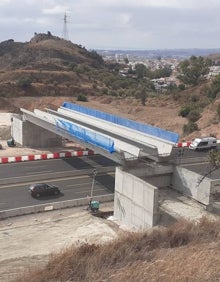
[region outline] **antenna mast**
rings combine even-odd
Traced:
[[[67,17],[66,12],[65,12],[63,20],[64,20],[63,31],[62,37],[66,40],[69,40],[68,32],[67,25]]]

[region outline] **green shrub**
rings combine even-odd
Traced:
[[[112,90],[111,89],[110,95],[116,97],[118,96],[118,93],[116,91]]]
[[[79,94],[77,97],[77,101],[87,102],[88,100],[86,96],[82,94]]]
[[[182,91],[186,89],[185,84],[181,84],[178,86],[179,90],[181,90]]]
[[[186,105],[182,107],[179,112],[178,115],[183,117],[187,117],[190,112],[191,109],[190,106]]]
[[[190,111],[188,115],[188,118],[190,122],[195,122],[201,117],[200,113],[198,109],[194,109]]]
[[[199,129],[197,124],[193,122],[189,121],[187,125],[186,123],[183,127],[183,133],[185,134],[189,134],[193,132],[198,130]]]
[[[194,102],[198,102],[199,98],[197,95],[193,94],[192,94],[190,98],[191,102],[196,103]]]
[[[102,90],[102,94],[107,95],[108,93],[108,88],[104,87],[105,88],[102,88],[101,92]]]
[[[18,85],[25,88],[28,87],[30,87],[32,83],[32,81],[30,77],[21,77],[18,81]]]

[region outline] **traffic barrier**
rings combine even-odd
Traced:
[[[0,220],[12,217],[24,215],[50,211],[55,210],[59,210],[63,209],[68,208],[83,206],[87,206],[88,204],[88,198],[81,198],[77,199],[63,201],[50,203],[37,205],[33,206],[22,207],[8,210],[4,210],[0,211]],[[93,199],[98,201],[102,203],[103,202],[110,202],[114,200],[114,194],[108,194],[106,195],[94,196]]]
[[[26,161],[43,160],[52,159],[63,158],[67,158],[75,156],[83,156],[92,155],[95,153],[91,150],[87,150],[83,151],[75,151],[63,152],[57,153],[59,152],[45,154],[29,155],[23,156],[5,157],[0,157],[0,164],[2,164],[14,162],[21,162]]]
[[[188,141],[184,142],[179,142],[174,145],[174,147],[179,147],[177,148],[184,147],[189,147],[192,142],[193,141]],[[217,140],[217,144],[220,144],[220,140]]]
[[[188,142],[180,142],[176,144],[175,143],[175,147],[181,148],[182,147],[189,147],[191,143],[191,141],[186,141]]]

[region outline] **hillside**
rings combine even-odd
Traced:
[[[217,113],[217,109],[219,102],[218,95],[215,100],[210,100],[207,96],[207,92],[210,82],[205,82],[196,87],[190,87],[182,91],[175,91],[165,94],[155,93],[148,89],[149,85],[142,81],[134,79],[121,77],[115,72],[114,65],[109,69],[105,64],[100,56],[95,51],[88,51],[83,47],[55,36],[49,32],[46,34],[35,34],[33,38],[28,42],[23,43],[19,42],[15,42],[11,39],[0,43],[0,111],[4,111],[19,112],[19,108],[22,107],[31,110],[35,107],[43,108],[48,107],[56,108],[60,106],[62,102],[67,100],[74,102],[81,103],[78,98],[83,98],[87,101],[84,105],[104,111],[156,126],[179,133],[181,140],[190,140],[196,136],[214,135],[220,139],[219,119]],[[183,127],[188,124],[187,118],[178,115],[180,110],[187,104],[191,103],[191,100],[200,107],[200,118],[196,121],[199,130],[197,130],[192,133],[183,131]],[[146,104],[144,107],[139,96],[141,87],[147,87],[148,90]]]
[[[72,246],[62,251],[61,253],[52,255],[48,263],[42,267],[37,267],[27,271],[15,280],[17,282],[28,281],[33,282],[54,281],[67,282],[65,281],[83,282],[96,281],[127,282],[164,281],[162,282],[175,281],[191,281],[195,282],[204,281],[219,281],[220,277],[220,222],[210,222],[206,219],[202,218],[199,223],[190,223],[182,220],[173,225],[168,228],[155,228],[149,232],[139,233],[129,233],[119,236],[119,238],[101,245],[85,243],[79,246]]]
[[[23,43],[19,42],[15,42],[11,39],[0,43],[0,111],[19,112],[20,107],[32,110],[36,107],[40,108],[49,107],[55,109],[60,106],[63,101],[67,101],[82,103],[86,106],[91,107],[114,114],[123,116],[128,118],[176,132],[180,134],[180,140],[190,140],[197,136],[214,135],[220,139],[219,119],[217,113],[217,108],[220,101],[217,95],[215,100],[210,100],[207,96],[207,92],[210,82],[205,82],[195,87],[190,87],[186,90],[170,92],[163,94],[153,92],[149,89],[147,94],[146,105],[142,104],[139,95],[141,87],[149,87],[145,83],[135,79],[120,77],[114,70],[114,65],[111,70],[106,66],[101,57],[94,51],[88,51],[83,47],[79,45],[52,35],[48,32],[47,34],[35,34],[33,38],[28,42]],[[192,99],[194,104],[202,105],[200,116],[197,122],[198,129],[192,133],[183,131],[183,126],[187,125],[188,121],[186,117],[182,117],[178,115],[181,108],[190,103]],[[78,97],[85,98],[86,102],[79,101]]]
[[[89,92],[92,94],[92,82],[88,76],[84,74],[84,68],[88,70],[102,69],[103,65],[102,59],[95,51],[90,52],[81,46],[54,36],[50,34],[36,34],[29,42],[23,43],[15,42],[11,39],[0,43],[0,97],[41,96],[74,96],[76,92],[85,94]]]

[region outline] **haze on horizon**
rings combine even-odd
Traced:
[[[49,0],[45,1],[33,0],[0,0],[0,42],[10,39],[20,42],[29,41],[34,35],[34,33],[47,33],[48,30],[54,35],[61,37],[63,36],[64,20],[64,14],[67,13],[67,21],[68,39],[77,44],[80,44],[88,49],[128,49],[132,50],[167,49],[185,49],[189,48],[208,49],[220,48],[220,18],[219,16],[220,4],[219,0],[121,0]]]

